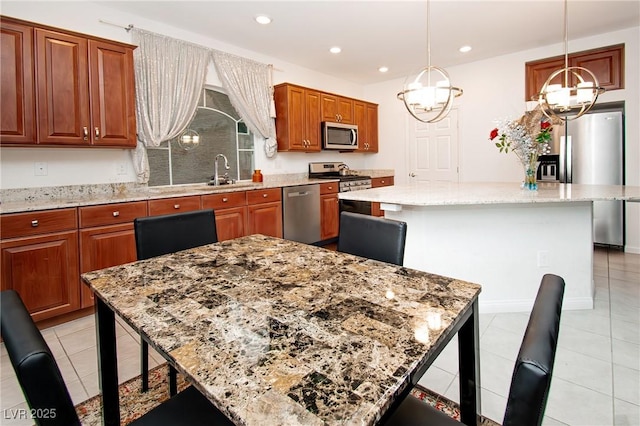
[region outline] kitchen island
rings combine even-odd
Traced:
[[[640,187],[542,183],[538,191],[521,190],[517,183],[421,183],[341,193],[339,199],[379,202],[387,218],[405,221],[408,226],[404,266],[478,283],[484,287],[479,301],[481,313],[530,311],[542,275],[548,272],[562,276],[566,282],[564,309],[592,309],[594,295],[592,202],[606,200],[640,201]]]

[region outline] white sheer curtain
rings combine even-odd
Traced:
[[[206,69],[211,57],[210,50],[190,43],[133,28],[133,42],[139,46],[134,51],[134,61],[136,92],[136,108],[138,143],[132,154],[138,182],[147,183],[149,179],[149,167],[146,147],[157,147],[162,142],[177,137],[189,124],[195,113],[199,97],[202,92],[206,75]]]
[[[253,133],[261,135],[265,141],[264,149],[267,157],[274,157],[277,147],[274,117],[275,111],[273,104],[273,88],[271,80],[271,66],[219,51],[213,51],[212,55],[217,74],[233,106]]]

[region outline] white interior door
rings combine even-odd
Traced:
[[[446,118],[436,123],[424,123],[410,117],[408,126],[409,146],[407,163],[409,175],[409,182],[434,182],[439,181],[458,182],[458,109],[452,109]]]

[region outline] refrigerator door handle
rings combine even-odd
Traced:
[[[567,135],[566,140],[566,150],[565,154],[566,168],[566,183],[572,183],[572,151],[573,153],[572,146],[572,137]]]
[[[567,183],[566,176],[566,149],[565,136],[560,137],[559,151],[558,178],[560,183]]]

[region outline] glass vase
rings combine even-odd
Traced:
[[[524,180],[522,184],[522,188],[528,190],[537,191],[538,187],[537,180],[537,171],[541,161],[537,161],[537,157],[524,164]]]

